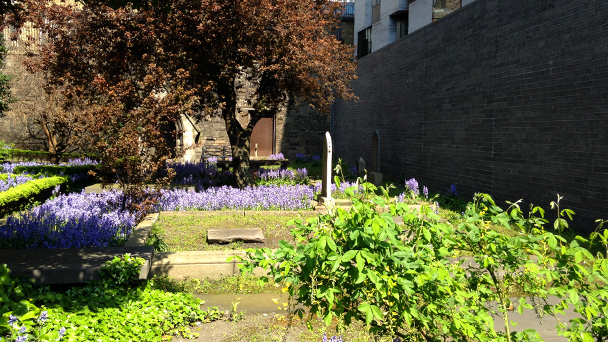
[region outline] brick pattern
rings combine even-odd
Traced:
[[[465,198],[470,199],[474,192],[488,192],[500,203],[522,199],[548,209],[557,194],[564,196],[563,205],[576,211],[575,227],[586,230],[595,229],[595,219],[608,217],[608,2],[589,0],[562,2],[546,0],[479,0],[358,61],[358,79],[352,84],[359,101],[337,103],[335,112],[334,133],[336,155],[353,164],[360,156],[371,162],[372,133],[378,129],[382,138],[381,165],[384,175],[396,180],[413,177],[431,189],[442,190],[455,183]]]

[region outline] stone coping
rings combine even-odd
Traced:
[[[144,258],[145,262],[140,271],[139,279],[147,279],[154,255],[154,248],[150,246],[141,246],[139,247],[108,247],[86,248],[56,249],[31,249],[9,250],[0,250],[0,263],[6,263],[10,271],[11,276],[26,276],[41,284],[59,284],[84,283],[99,279],[99,271],[106,261],[110,261],[116,257],[129,253],[134,257]]]
[[[234,215],[243,216],[251,215],[268,216],[274,215],[275,216],[296,216],[300,215],[305,216],[313,216],[318,214],[318,212],[312,210],[292,211],[260,211],[238,210],[222,210],[218,211],[161,211],[160,214],[162,216],[175,216],[179,217],[188,216],[230,216]]]
[[[120,187],[118,184],[107,185],[109,186],[103,190],[102,185],[103,184],[99,183],[88,186],[84,189],[86,194],[93,193],[103,193],[101,192],[117,189]],[[177,189],[182,190],[195,191],[195,186],[191,184],[171,184],[163,187],[163,189],[168,190],[175,190]],[[153,185],[148,186],[153,188]]]

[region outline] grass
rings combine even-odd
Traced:
[[[259,284],[260,277],[253,275],[235,275],[233,276],[226,276],[219,279],[206,279],[186,278],[182,280],[173,279],[167,276],[155,276],[153,280],[155,288],[169,292],[184,292],[203,295],[245,294],[281,293],[281,287],[275,285],[271,277],[266,284]]]
[[[316,212],[302,212],[298,215],[273,215],[249,214],[245,216],[241,214],[217,215],[202,215],[198,212],[191,215],[179,215],[175,214],[161,215],[151,231],[152,236],[162,239],[167,245],[167,252],[192,251],[226,250],[261,247],[277,248],[279,240],[293,241],[288,224],[290,220],[300,217],[306,218],[316,216]],[[262,230],[266,243],[249,243],[237,242],[225,245],[208,245],[207,240],[207,229],[229,229],[232,228],[258,228]],[[148,245],[154,245],[154,238],[148,241]]]

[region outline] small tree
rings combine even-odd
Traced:
[[[0,118],[4,117],[9,109],[9,104],[15,102],[15,99],[11,95],[9,81],[10,83],[11,78],[3,73],[0,73]],[[4,61],[6,57],[8,50],[4,45],[4,36],[0,33],[0,70],[4,67],[5,63]]]
[[[118,181],[125,193],[122,205],[128,204],[128,198],[133,196],[147,184],[155,182],[159,185],[168,181],[167,177],[159,177],[159,171],[171,156],[162,128],[177,119],[181,113],[187,112],[195,99],[193,92],[184,83],[187,73],[168,64],[158,43],[158,31],[154,30],[156,24],[144,12],[127,9],[113,10],[101,4],[86,6],[40,1],[30,1],[27,6],[29,19],[46,34],[48,43],[41,46],[39,56],[28,61],[28,68],[44,73],[48,90],[61,89],[65,109],[81,108],[80,116],[84,132],[84,144],[98,153],[101,160],[99,175],[106,185]]]
[[[349,81],[354,78],[353,48],[337,41],[330,33],[330,28],[338,23],[339,3],[325,0],[219,0],[143,2],[137,11],[128,6],[120,7],[122,1],[114,1],[116,9],[109,8],[104,0],[89,0],[82,9],[74,7],[54,15],[50,9],[61,7],[38,0],[28,7],[45,9],[38,17],[38,24],[51,35],[52,45],[44,55],[44,67],[59,84],[68,84],[68,96],[85,95],[90,98],[106,94],[105,98],[120,102],[122,111],[136,110],[152,94],[160,99],[164,94],[174,101],[174,112],[166,117],[175,118],[175,113],[195,109],[195,116],[218,115],[224,119],[232,148],[233,164],[240,188],[253,183],[249,168],[250,136],[259,118],[273,116],[291,99],[305,99],[321,110],[328,111],[335,97],[350,98]],[[237,119],[237,92],[243,79],[254,89],[245,99],[252,110],[247,125],[241,125]]]

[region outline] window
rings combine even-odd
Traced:
[[[370,53],[371,53],[372,45],[372,27],[368,27],[368,28],[358,32],[358,54],[357,52],[358,58],[364,57]]]
[[[407,35],[408,33],[408,27],[409,23],[408,19],[409,17],[407,11],[406,13],[398,16],[394,16],[396,32],[395,39],[397,40]]]

